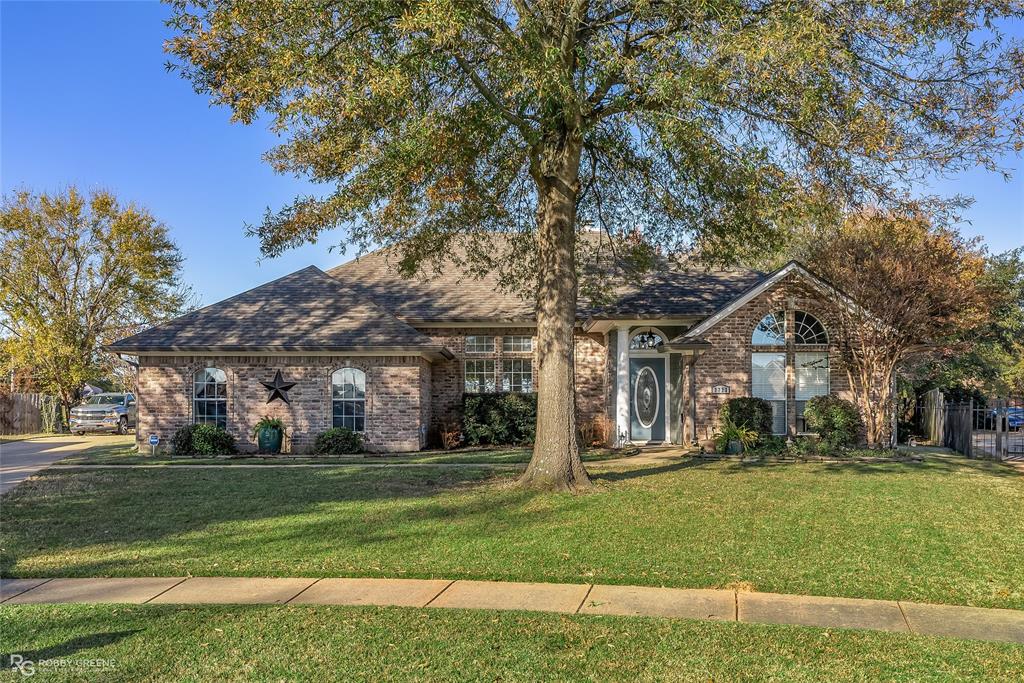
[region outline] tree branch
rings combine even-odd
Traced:
[[[533,129],[526,119],[512,111],[479,75],[466,60],[456,53],[454,58],[458,66],[469,78],[473,83],[477,90],[499,113],[504,118],[511,124],[516,127],[528,142],[533,138]]]

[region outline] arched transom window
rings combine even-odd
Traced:
[[[226,386],[226,375],[224,371],[217,368],[205,368],[195,372],[193,379],[193,422],[198,424],[203,423],[213,424],[225,429],[227,425],[226,401],[227,397]]]
[[[763,317],[754,329],[752,334],[751,343],[755,346],[781,346],[785,345],[785,313],[781,311],[770,313]]]
[[[631,339],[629,347],[631,351],[651,351],[655,350],[664,343],[664,339],[660,333],[651,329],[647,329],[635,334]]]
[[[357,368],[346,367],[332,372],[332,427],[344,427],[356,432],[363,432],[365,428],[365,394],[366,388],[365,373]]]
[[[828,337],[824,327],[818,319],[812,315],[802,311],[796,311],[794,314],[794,340],[797,345],[822,345],[828,343]]]

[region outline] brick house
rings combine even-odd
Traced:
[[[454,419],[465,392],[535,391],[533,306],[515,295],[502,293],[495,278],[469,279],[453,269],[409,280],[398,276],[387,250],[379,250],[325,272],[312,266],[112,344],[110,350],[138,358],[139,444],[155,433],[166,441],[176,428],[194,421],[218,423],[251,447],[253,425],[264,415],[281,418],[289,428],[287,451],[307,451],[318,433],[335,425],[361,431],[368,450],[383,452],[413,451],[432,443],[444,422]],[[597,309],[581,303],[576,330],[577,407],[581,424],[603,421],[611,442],[688,444],[708,440],[716,429],[720,405],[730,397],[752,395],[772,401],[775,433],[792,436],[804,432],[803,407],[812,396],[830,393],[852,399],[840,359],[834,312],[842,294],[793,261],[774,273],[667,269]],[[291,387],[287,401],[269,402],[266,387],[278,371]]]

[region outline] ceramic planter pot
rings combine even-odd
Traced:
[[[258,447],[260,452],[272,454],[280,454],[283,437],[282,430],[272,427],[264,427],[259,430],[257,436]]]
[[[730,440],[727,445],[726,453],[730,455],[734,455],[739,454],[743,452],[743,448],[742,443],[738,440]]]

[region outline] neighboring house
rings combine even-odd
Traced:
[[[195,421],[220,424],[248,444],[254,424],[264,415],[279,417],[287,424],[292,452],[307,451],[318,433],[334,425],[361,431],[368,449],[381,452],[417,450],[433,440],[440,426],[456,417],[464,392],[536,391],[534,307],[517,296],[502,293],[494,277],[472,280],[453,270],[411,280],[401,279],[384,249],[327,271],[309,267],[112,344],[113,352],[138,356],[139,443],[155,432],[166,440],[178,427]],[[709,439],[716,428],[720,406],[730,397],[754,395],[773,402],[775,432],[793,436],[803,431],[803,406],[813,396],[830,393],[850,398],[846,374],[840,366],[834,312],[839,293],[794,261],[774,273],[666,270],[620,293],[611,304],[592,309],[581,303],[576,336],[576,385],[580,423],[603,418],[613,427],[609,442],[688,444]],[[266,387],[280,370],[284,383],[295,383],[284,401],[269,402]]]

